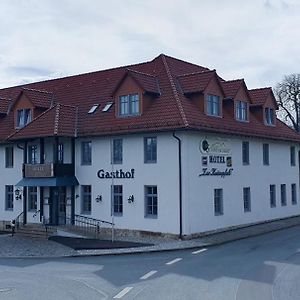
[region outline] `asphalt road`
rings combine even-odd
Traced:
[[[202,250],[196,249],[190,250],[143,254],[94,257],[47,259],[28,258],[24,259],[0,258],[0,300],[40,300],[99,299],[166,299],[237,300],[295,300],[300,299],[300,227],[294,227],[261,236],[242,240]]]

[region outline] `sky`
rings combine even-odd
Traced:
[[[0,88],[105,69],[147,61],[150,61],[161,53],[213,69],[225,80],[244,78],[248,88],[273,86],[286,75],[300,72],[300,0],[253,0],[249,1],[235,0],[91,0],[0,0]]]

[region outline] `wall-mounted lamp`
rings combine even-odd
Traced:
[[[17,200],[21,200],[22,198],[22,190],[18,188],[14,190],[16,191],[14,192],[15,194],[15,199]]]
[[[77,193],[75,196],[76,199],[80,197],[79,196]]]
[[[95,199],[96,202],[102,202],[102,196],[100,195],[98,195]]]
[[[128,201],[128,203],[133,203],[134,201],[134,195],[130,195],[132,196],[129,196]]]

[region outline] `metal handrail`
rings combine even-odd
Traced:
[[[115,225],[114,223],[102,220],[89,217],[81,215],[76,214],[74,215],[76,220],[76,216],[77,217],[87,220],[94,222],[107,224],[111,225]],[[88,224],[90,224],[89,222]]]
[[[39,212],[40,214],[40,209],[38,210],[34,213],[32,217],[35,218],[36,217]]]
[[[22,212],[13,220],[17,229],[18,228],[20,227],[20,220],[22,216],[23,218],[24,212]]]

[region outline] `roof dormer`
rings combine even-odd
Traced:
[[[115,100],[116,106],[116,117],[125,117],[138,116],[142,114],[145,109],[150,105],[152,101],[160,95],[159,85],[156,77],[149,74],[147,74],[128,69],[126,71],[114,90],[112,95]]]
[[[267,87],[268,88],[265,88],[249,90],[252,102],[251,109],[256,116],[257,116],[259,120],[267,126],[276,126],[276,110],[278,110],[278,106],[274,95],[271,88]]]

